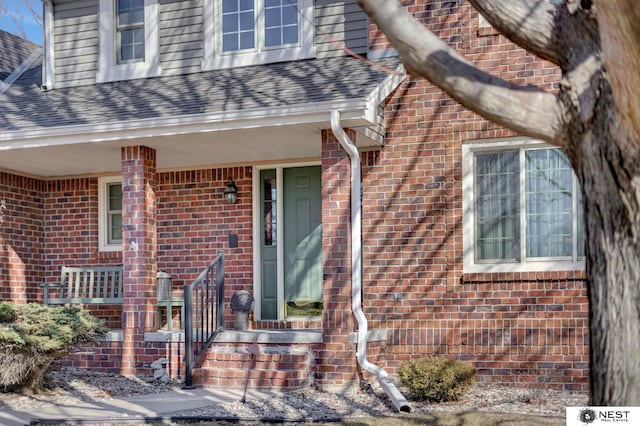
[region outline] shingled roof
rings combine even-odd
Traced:
[[[365,100],[388,76],[388,71],[353,57],[338,57],[288,62],[170,76],[105,83],[79,87],[55,89],[47,92],[40,91],[41,67],[35,65],[24,73],[0,99],[4,107],[0,111],[0,128],[6,132],[44,129],[66,126],[123,122],[144,119],[234,112],[265,108],[285,108],[290,106],[343,101]],[[388,58],[376,62],[388,70],[398,66],[398,58]]]
[[[40,46],[20,37],[0,29],[0,81],[4,81],[8,75],[9,75],[30,56],[33,51]]]

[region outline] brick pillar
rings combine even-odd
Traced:
[[[323,319],[324,347],[320,355],[317,383],[326,388],[340,388],[352,386],[358,382],[358,371],[355,355],[356,345],[348,343],[349,334],[355,331],[355,321],[351,308],[351,257],[350,180],[351,174],[349,157],[330,131],[325,129],[322,133],[322,191],[323,261],[324,265],[323,294],[324,304]],[[355,142],[355,132],[347,129],[347,135]]]
[[[144,351],[144,332],[155,331],[157,318],[156,309],[157,236],[156,221],[156,151],[143,146],[122,147],[122,177],[123,203],[122,207],[123,227],[123,300],[122,322],[124,338],[123,345],[122,374],[129,375],[136,374],[137,370],[145,366]]]

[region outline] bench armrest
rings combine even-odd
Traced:
[[[62,284],[58,282],[41,282],[40,285],[42,288],[55,287],[62,287]]]
[[[43,289],[43,302],[45,305],[49,304],[49,289],[52,288],[62,289],[63,288],[63,284],[58,282],[43,282],[39,284]]]

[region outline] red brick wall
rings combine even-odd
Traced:
[[[489,139],[513,136],[513,132],[499,127],[466,110],[427,81],[408,77],[390,99],[385,112],[387,131],[386,145],[378,152],[364,154],[364,255],[365,311],[370,318],[372,328],[389,328],[385,363],[391,373],[404,361],[429,354],[437,354],[471,361],[478,368],[479,380],[574,389],[586,389],[588,370],[588,311],[583,273],[511,274],[484,274],[462,275],[462,143],[469,140]],[[559,69],[516,47],[490,28],[478,28],[477,13],[465,2],[420,1],[409,7],[428,27],[481,68],[518,84],[536,84],[553,91],[559,79]],[[371,25],[372,49],[390,48],[385,38]]]
[[[43,249],[44,245],[43,232],[43,205],[45,186],[43,181],[26,177],[22,177],[0,172],[0,301],[9,300],[19,303],[25,303],[41,299],[41,291],[39,285],[43,280],[42,270],[44,262]]]
[[[64,358],[59,361],[59,365],[80,368],[89,368],[109,373],[121,374],[121,370],[123,350],[123,343],[120,339],[116,341],[103,341],[91,344],[83,344],[76,347]],[[183,350],[184,344],[179,342],[145,342],[142,346],[138,359],[137,375],[150,375],[154,372],[150,367],[150,363],[163,357],[170,361],[164,366],[168,374],[173,377],[183,377],[184,354]]]
[[[158,204],[158,269],[173,276],[174,292],[182,295],[182,286],[191,283],[216,256],[221,249],[225,254],[225,300],[229,300],[237,290],[253,291],[252,233],[252,167],[238,167],[159,173],[158,178],[157,196]],[[228,178],[232,178],[238,187],[238,196],[236,204],[227,204],[222,195]],[[225,304],[226,325],[232,329],[233,319],[229,306]],[[229,248],[229,234],[238,235],[238,248]]]
[[[322,227],[324,290],[323,300],[324,304],[323,318],[324,346],[319,355],[317,377],[319,385],[327,387],[338,387],[359,380],[355,356],[355,345],[349,343],[347,336],[355,330],[355,323],[351,309],[351,296],[350,191],[350,159],[330,131],[323,131],[322,140]],[[348,131],[348,136],[355,140],[354,131]]]
[[[84,177],[52,180],[46,182],[46,190],[43,213],[44,221],[43,229],[44,249],[44,281],[58,282],[60,278],[60,270],[62,266],[84,267],[97,266],[110,266],[122,264],[122,252],[98,252],[98,179],[94,177]],[[96,306],[87,305],[86,308],[100,318],[105,319],[109,328],[121,328],[122,305]]]
[[[94,177],[51,180],[46,182],[47,187],[44,208],[44,226],[46,266],[46,277],[55,279],[59,278],[60,266],[105,266],[120,265],[122,261],[120,252],[98,252],[98,178]]]

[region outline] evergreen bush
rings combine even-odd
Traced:
[[[7,302],[0,302],[0,391],[15,391],[27,393],[36,393],[43,389],[45,377],[53,362],[66,355],[71,347],[78,343],[95,341],[108,331],[103,321],[96,318],[86,310],[79,307],[52,307],[34,303],[20,305]]]
[[[455,401],[465,394],[475,381],[475,370],[473,366],[465,362],[434,356],[430,356],[406,362],[399,367],[398,374],[402,383],[416,399],[429,402],[438,402]]]

